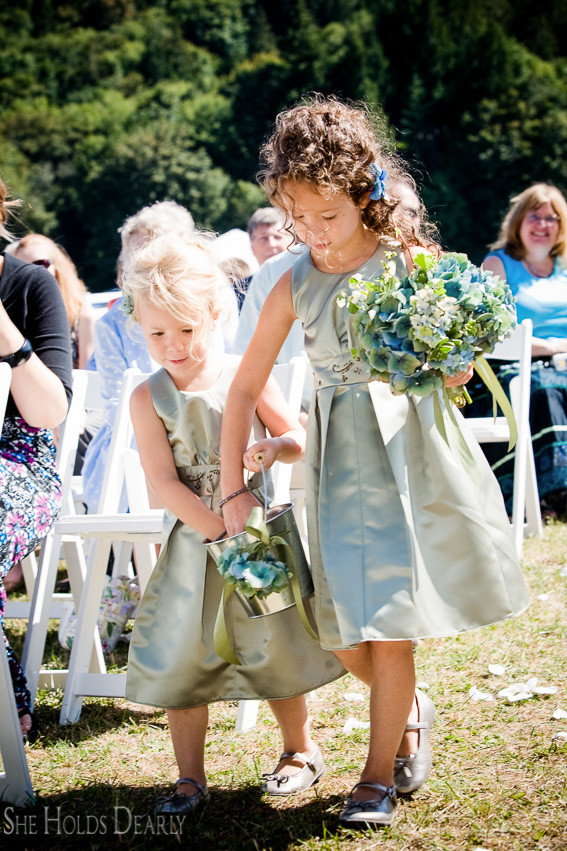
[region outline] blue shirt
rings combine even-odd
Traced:
[[[147,349],[143,335],[138,325],[128,320],[122,309],[123,299],[121,295],[107,312],[95,323],[94,336],[94,354],[101,381],[101,393],[105,403],[103,424],[93,437],[87,447],[82,471],[83,479],[83,498],[87,505],[89,512],[96,512],[103,481],[107,456],[124,373],[127,368],[137,368],[144,373],[152,373],[160,367],[152,360]]]
[[[553,272],[549,277],[539,278],[533,276],[521,261],[513,259],[502,248],[491,252],[487,257],[497,257],[504,265],[507,281],[516,299],[518,323],[529,317],[533,323],[533,336],[545,339],[558,338],[567,339],[567,267],[562,260],[556,259]]]

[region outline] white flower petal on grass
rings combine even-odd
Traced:
[[[534,687],[533,690],[535,694],[542,695],[550,695],[557,694],[558,688],[554,686],[549,686],[547,687],[541,686],[539,687]]]
[[[563,742],[567,742],[567,731],[560,731],[556,733],[552,736],[552,740],[555,740]]]
[[[359,721],[359,720],[353,717],[349,717],[345,723],[342,732],[347,734],[357,729],[366,729],[370,727],[370,722]]]
[[[528,699],[533,697],[533,693],[530,689],[529,683],[514,683],[502,689],[496,695],[506,699],[510,702],[515,702]]]
[[[421,682],[416,683],[416,687],[421,689],[422,690],[426,691],[430,688],[430,684],[428,682],[424,681],[419,681]]]
[[[491,693],[485,692],[481,692],[476,686],[472,686],[468,692],[469,696],[472,700],[479,701],[490,701],[494,699]]]
[[[543,593],[537,596],[537,598],[538,600],[543,601],[547,601],[549,598],[549,594],[547,593]]]
[[[344,695],[345,700],[352,701],[364,701],[365,697],[360,693],[354,692],[349,692]]]
[[[563,709],[558,707],[554,712],[552,716],[553,719],[558,720],[566,719],[567,717],[567,711],[563,710]]]
[[[560,572],[560,576],[564,578],[567,578],[567,567],[563,567]]]
[[[500,664],[489,664],[488,669],[491,674],[498,676],[502,676],[506,671],[506,667]]]

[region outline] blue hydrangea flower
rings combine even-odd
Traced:
[[[442,387],[445,376],[465,371],[477,355],[492,352],[495,345],[509,335],[516,325],[515,300],[507,283],[471,263],[464,254],[444,254],[439,258],[423,255],[416,257],[416,269],[402,277],[397,276],[392,254],[383,263],[383,273],[371,281],[363,281],[359,275],[351,280],[351,294],[341,293],[337,300],[338,306],[344,306],[352,316],[352,325],[356,341],[352,354],[369,365],[372,378],[389,382],[393,393],[425,396]]]

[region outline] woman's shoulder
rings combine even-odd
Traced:
[[[4,259],[2,273],[0,277],[0,297],[4,300],[8,294],[23,293],[29,291],[51,293],[57,293],[58,301],[61,298],[59,288],[54,276],[41,266],[24,262],[9,254],[3,254]]]

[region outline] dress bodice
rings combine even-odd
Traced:
[[[150,387],[154,409],[164,424],[180,480],[200,497],[218,496],[220,481],[220,442],[222,418],[229,388],[240,363],[240,357],[232,355],[226,357],[224,366],[218,378],[210,388],[197,391],[179,391],[168,373],[162,369],[150,376]],[[256,415],[251,442],[265,436],[265,428]],[[262,486],[259,477],[253,477],[252,486]]]
[[[346,306],[340,307],[337,303],[337,297],[342,290],[349,291],[349,281],[354,274],[370,281],[383,273],[383,262],[387,260],[387,252],[394,251],[398,275],[407,274],[402,252],[398,243],[384,241],[380,243],[373,256],[352,272],[333,274],[320,271],[314,266],[308,253],[304,255],[295,263],[292,273],[292,299],[295,312],[303,324],[306,350],[314,373],[314,386],[316,390],[326,386],[367,382],[370,376],[369,368],[361,362],[352,360],[351,349],[353,344],[350,326],[350,315]]]

